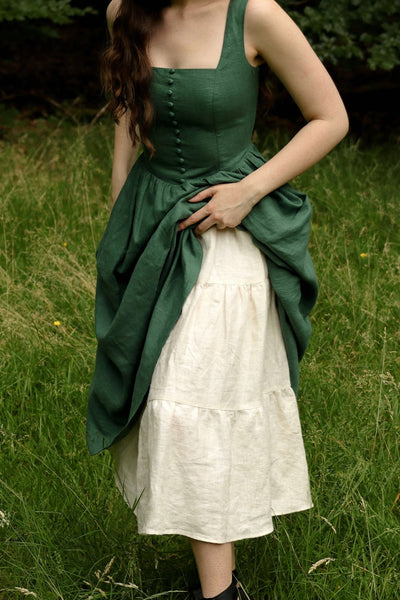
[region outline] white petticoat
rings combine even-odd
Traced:
[[[180,534],[200,540],[219,543],[269,534],[273,529],[272,516],[304,510],[312,506],[307,467],[296,399],[290,384],[288,365],[273,291],[270,285],[265,258],[252,241],[249,233],[235,229],[218,230],[214,226],[201,237],[204,255],[200,275],[183,307],[182,313],[163,348],[154,372],[147,403],[140,420],[126,437],[113,446],[116,482],[127,503],[131,506],[140,498],[135,509],[140,534]]]

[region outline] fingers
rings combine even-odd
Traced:
[[[206,200],[212,198],[212,197],[216,192],[217,191],[213,188],[209,188],[200,192],[190,199],[188,201],[192,203]]]
[[[207,230],[216,225],[215,219],[214,219],[211,214],[210,216],[202,221],[194,230],[196,235],[200,235],[204,234]],[[219,230],[220,226],[219,228],[217,224],[217,227]]]
[[[202,221],[194,230],[196,235],[200,235],[204,234],[207,230],[214,226],[219,230],[224,230],[228,228],[228,226],[222,224],[215,221],[211,214],[210,216]]]
[[[211,213],[206,205],[194,213],[188,218],[180,223],[178,227],[178,231],[181,231],[203,219],[207,217]],[[187,201],[193,203],[198,202],[206,200],[210,200],[216,191],[214,188],[209,188],[200,192]]]
[[[230,227],[234,227],[241,222],[242,216],[238,211],[235,202],[232,202],[232,192],[230,183],[223,186],[216,186],[203,190],[187,201],[193,203],[207,200],[207,203],[178,225],[178,232],[194,225],[198,224],[195,230],[195,234],[201,234],[214,225],[220,230]]]
[[[178,231],[181,231],[192,225],[193,225],[204,219],[210,215],[210,210],[208,204],[194,213],[189,217],[180,223],[178,227]]]

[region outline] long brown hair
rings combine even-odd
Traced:
[[[170,0],[120,0],[120,5],[112,25],[112,38],[110,46],[104,51],[102,66],[102,79],[105,91],[110,97],[108,108],[112,116],[117,123],[128,109],[130,114],[129,132],[133,143],[141,141],[149,150],[152,156],[155,150],[150,138],[150,131],[153,119],[153,109],[150,99],[150,86],[152,74],[152,69],[147,50],[149,39],[152,31],[161,18],[162,10],[170,4]],[[272,95],[267,75],[270,69],[265,65],[260,66],[260,86],[258,108],[258,118],[265,116],[271,104]]]
[[[111,43],[104,53],[102,67],[102,78],[105,91],[111,96],[107,106],[116,122],[129,110],[131,117],[129,125],[129,132],[133,143],[141,141],[146,145],[153,155],[154,149],[149,137],[150,129],[153,118],[153,110],[150,99],[150,86],[152,71],[147,49],[149,38],[154,27],[161,17],[162,10],[170,4],[169,0],[120,0],[120,5],[112,25],[112,38]]]

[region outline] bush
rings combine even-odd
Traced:
[[[15,0],[0,0],[0,22],[5,21],[21,21],[43,19],[47,19],[57,24],[65,24],[70,22],[72,17],[81,16],[90,12],[95,12],[93,8],[88,7],[82,8],[71,7],[71,0],[23,0],[19,2],[15,2]]]
[[[371,70],[381,69],[389,71],[400,64],[400,38],[399,31],[400,9],[400,0],[334,0],[308,0],[299,6],[298,2],[294,0],[282,0],[282,5],[291,15],[298,24],[313,46],[320,58],[326,63],[343,67],[351,68],[363,66]]]

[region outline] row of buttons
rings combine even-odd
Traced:
[[[181,147],[182,141],[180,137],[181,130],[180,130],[178,121],[176,119],[176,115],[174,110],[173,91],[174,80],[172,76],[175,74],[175,69],[170,68],[169,72],[170,76],[168,82],[169,88],[167,94],[168,99],[167,104],[169,111],[168,113],[171,119],[172,126],[174,127],[175,135],[176,153],[178,157],[178,162],[180,166],[179,170],[181,174],[180,183],[184,183],[185,179],[183,176],[186,171],[185,165],[185,160],[182,155],[182,149]]]

